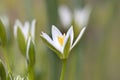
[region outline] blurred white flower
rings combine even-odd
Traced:
[[[71,25],[73,20],[76,22],[74,23],[81,27],[81,26],[85,26],[89,23],[88,22],[90,16],[91,10],[91,6],[90,5],[86,5],[84,8],[76,9],[75,9],[72,14],[70,10],[67,6],[63,5],[61,6],[60,6],[58,10],[59,14],[60,20],[64,27],[66,27],[70,25]]]
[[[88,23],[89,18],[91,11],[91,7],[88,5],[83,8],[81,9],[76,9],[74,12],[74,17],[75,23],[81,26],[86,26]]]
[[[24,24],[23,26],[22,23],[18,20],[16,20],[14,27],[14,34],[16,38],[20,49],[23,55],[26,57],[26,51],[28,46],[27,46],[29,39],[30,36],[33,41],[34,41],[34,38],[35,34],[34,36],[35,32],[35,26],[36,20],[32,20],[31,25],[27,20]]]
[[[35,30],[35,26],[36,20],[34,19],[31,24],[27,21],[26,21],[23,26],[22,23],[18,20],[16,20],[14,27],[14,33],[15,37],[17,37],[17,33],[18,27],[19,27],[23,34],[26,42],[29,36],[31,36],[33,40],[34,38]]]
[[[54,51],[58,53],[58,57],[60,55],[61,58],[65,58],[69,56],[66,54],[70,54],[69,53],[72,49],[77,43],[81,38],[86,28],[87,27],[83,27],[80,32],[76,40],[73,42],[74,36],[73,27],[71,26],[67,32],[65,35],[65,33],[63,34],[57,29],[58,28],[53,25],[52,28],[52,40],[46,33],[42,32],[41,37],[43,40],[48,46],[49,47],[54,50]]]
[[[70,11],[68,7],[64,5],[63,5],[59,7],[58,11],[61,23],[64,25],[62,26],[66,26],[66,27],[70,25],[71,25],[72,16]]]

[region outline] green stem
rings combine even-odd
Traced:
[[[10,69],[9,61],[7,56],[6,47],[3,47],[2,50],[3,50],[3,54],[2,54],[4,59],[7,66],[8,71],[11,72],[11,67]]]
[[[66,65],[67,59],[63,59],[65,60],[62,60],[62,69],[61,73],[60,80],[64,80],[65,71],[66,69]]]
[[[34,67],[30,67],[29,65],[28,70],[28,79],[30,80],[34,80]]]

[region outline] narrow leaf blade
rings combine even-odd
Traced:
[[[26,55],[26,44],[24,36],[20,28],[18,26],[17,33],[17,39],[20,50],[25,57]]]
[[[0,19],[0,40],[1,42],[0,43],[4,46],[7,42],[7,37],[5,27]]]
[[[6,73],[5,68],[1,60],[0,61],[0,76],[1,80],[6,80]]]

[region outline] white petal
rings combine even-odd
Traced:
[[[22,25],[20,21],[18,19],[15,21],[14,28],[14,34],[16,38],[17,36],[17,28],[20,27],[18,28],[22,29]]]
[[[52,34],[53,42],[55,43],[53,43],[56,48],[57,48],[60,52],[62,47],[58,41],[58,36],[63,36],[61,32],[60,32],[58,28],[53,25],[52,26]]]
[[[45,33],[43,31],[41,36],[45,39],[52,45],[53,42],[52,39]]]
[[[26,41],[27,41],[28,34],[29,30],[29,23],[27,22],[25,22],[24,27],[19,20],[16,20],[14,27],[14,34],[16,38],[17,34],[17,28],[19,27],[21,30],[23,34]]]
[[[28,21],[27,20],[22,28],[22,31],[26,40],[27,41],[29,34],[30,25]]]
[[[71,48],[72,49],[78,42],[81,38],[86,28],[87,27],[83,27],[79,34],[77,38],[73,44]]]
[[[71,45],[69,46],[72,46],[74,35],[73,30],[73,26],[71,26],[67,32],[65,37],[64,42],[62,49],[62,54],[63,52],[63,51],[68,40],[68,39],[70,35],[70,39]]]
[[[78,25],[83,26],[87,25],[88,23],[89,18],[91,11],[91,7],[89,6],[85,6],[85,8],[81,9],[77,10],[79,9],[75,10],[74,14],[75,20],[75,21]]]
[[[74,35],[73,26],[71,26],[70,31],[70,33],[71,45],[73,44]]]
[[[49,43],[55,48],[62,53],[61,49],[62,48],[55,45],[57,44],[53,41],[52,40],[46,33],[42,32],[42,35],[41,35],[46,41],[47,39],[48,44]]]
[[[63,53],[65,46],[67,42],[70,35],[70,30],[68,34],[68,31],[67,33],[64,40],[63,47],[61,49],[62,53]]]
[[[54,41],[57,37],[58,36],[62,36],[62,34],[56,26],[52,25],[52,37]]]
[[[34,40],[35,32],[35,25],[36,21],[35,18],[32,22],[31,27],[31,35]]]
[[[65,43],[64,41],[65,45],[70,35],[71,46],[72,45],[74,36],[73,27],[72,25],[67,32],[65,39]]]
[[[63,5],[61,6],[60,6],[58,10],[60,11],[58,11],[59,13],[60,19],[63,25],[64,27],[65,25],[65,27],[70,25],[71,24],[72,16],[71,18],[71,13],[67,6]]]

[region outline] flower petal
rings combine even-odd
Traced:
[[[28,21],[27,20],[22,28],[22,31],[25,37],[26,41],[27,41],[29,34],[30,25]]]
[[[49,42],[52,46],[53,41],[52,40],[46,33],[42,32],[42,35],[39,36],[42,36],[45,40],[46,38],[47,42]]]
[[[17,28],[20,27],[18,28],[22,29],[22,25],[20,21],[18,20],[16,20],[14,26],[14,34],[16,38],[17,36]]]
[[[74,35],[73,26],[71,26],[70,30],[70,34],[71,46],[73,43]]]
[[[40,35],[41,39],[46,43],[44,44],[48,44],[46,45],[51,49],[61,58],[63,58],[63,57],[60,51],[55,47],[53,43],[54,43],[51,39],[46,33],[42,32],[42,35]]]
[[[62,24],[63,24],[64,27],[69,26],[71,24],[72,16],[71,18],[71,13],[67,6],[63,5],[61,6],[60,6],[58,10],[60,11],[58,11],[59,13],[60,19]]]
[[[62,34],[56,26],[52,25],[52,36],[53,40],[56,40],[57,36],[62,36]]]
[[[87,27],[83,27],[79,34],[77,38],[71,47],[71,49],[76,45],[81,38],[86,28]]]
[[[14,27],[14,34],[16,38],[17,34],[17,28],[19,27],[21,30],[23,34],[26,41],[27,41],[27,39],[29,32],[28,34],[29,30],[29,24],[27,20],[24,25],[23,27],[22,23],[18,20],[16,20]]]
[[[35,18],[32,22],[31,27],[31,35],[34,40],[35,34],[35,27],[36,21]]]
[[[69,36],[70,36],[70,39],[71,43],[70,41],[71,45],[72,45],[74,37],[73,26],[71,26],[67,32],[65,39],[65,43],[64,41],[65,45],[67,41]]]
[[[62,54],[64,51],[64,49],[69,37],[70,37],[70,46],[72,46],[74,35],[73,31],[73,27],[71,26],[67,32],[65,37],[63,47],[61,48]]]
[[[54,41],[53,45],[61,52],[63,51],[61,50],[63,46],[62,47],[58,41],[58,36],[63,36],[61,32],[60,32],[58,28],[53,25],[52,26],[52,33],[53,43]]]
[[[82,9],[81,9],[77,10],[79,9],[75,10],[74,17],[75,17],[75,21],[78,25],[83,26],[87,25],[88,23],[89,18],[91,11],[91,7],[90,6],[86,6]]]

